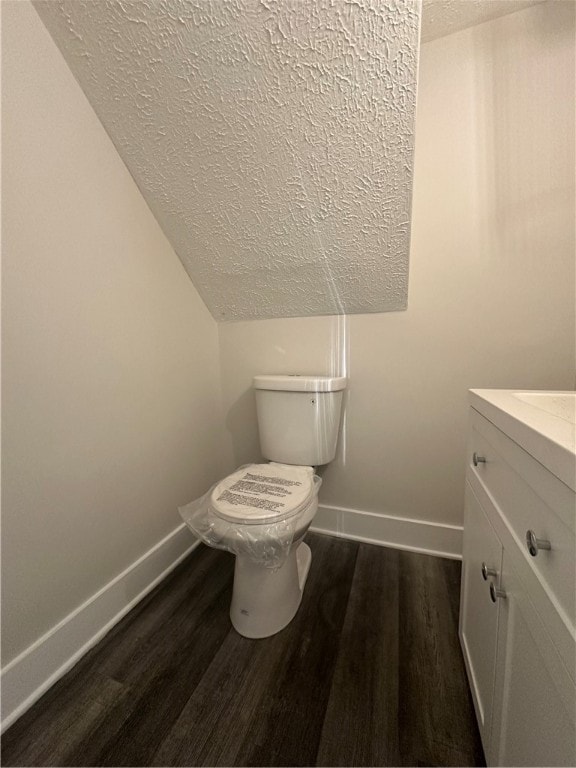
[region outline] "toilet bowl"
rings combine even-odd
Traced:
[[[249,549],[243,553],[241,544],[237,546],[232,600],[230,610],[231,623],[238,632],[247,638],[263,638],[276,633],[289,624],[299,608],[311,562],[311,551],[303,539],[317,511],[318,501],[316,489],[312,498],[305,508],[298,512],[290,523],[294,530],[285,533],[289,541],[287,553],[281,565],[274,567],[267,567],[256,561]],[[274,530],[270,536],[267,525],[253,525],[253,537],[265,546],[267,541],[271,546],[277,543],[278,535]]]
[[[216,484],[202,497],[179,509],[181,516],[190,529],[209,546],[227,550],[236,556],[233,592],[230,611],[231,622],[239,633],[248,638],[264,638],[282,630],[292,619],[298,610],[311,563],[311,551],[303,539],[317,511],[321,481],[313,467],[331,462],[335,456],[343,391],[347,379],[316,376],[267,376],[254,377],[261,448],[265,458],[273,460],[268,463],[243,466]]]
[[[230,615],[233,626],[241,634],[250,638],[262,638],[278,632],[290,622],[299,607],[311,560],[310,548],[302,541],[318,508],[318,492],[321,482],[311,467],[290,466],[273,463],[246,465],[220,481],[203,497],[179,511],[190,528],[208,544],[228,551],[236,555],[235,573]]]

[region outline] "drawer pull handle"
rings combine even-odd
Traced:
[[[535,534],[533,530],[528,530],[526,533],[526,544],[529,552],[531,556],[536,557],[540,549],[541,550],[551,550],[551,544],[549,540],[542,539],[538,539]]]
[[[489,577],[496,577],[498,572],[494,569],[487,566],[485,562],[482,562],[481,569],[482,576],[485,581],[487,581]]]
[[[476,468],[480,463],[486,463],[486,458],[482,456],[479,456],[475,451],[472,458],[473,464]]]
[[[490,597],[493,603],[497,603],[497,599],[506,599],[506,592],[501,589],[496,587],[493,582],[490,582],[489,590],[490,592]]]

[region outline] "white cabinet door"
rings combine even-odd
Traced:
[[[466,483],[462,581],[459,632],[481,736],[487,761],[490,763],[490,734],[497,645],[499,602],[494,603],[490,596],[490,581],[499,586],[502,555],[502,546],[469,483]],[[482,574],[483,564],[497,574],[485,580]]]
[[[517,554],[506,549],[503,556],[503,574],[502,583],[507,597],[498,600],[500,607],[498,654],[494,700],[491,763],[500,766],[576,766],[576,700],[574,683],[555,649],[541,620],[518,577],[513,561]]]

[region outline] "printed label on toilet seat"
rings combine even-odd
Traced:
[[[284,506],[280,503],[276,502],[272,502],[266,499],[251,497],[235,493],[231,491],[225,491],[218,497],[217,501],[225,501],[231,504],[236,505],[250,506],[251,507],[270,510],[274,511]]]
[[[276,477],[272,477],[261,475],[255,475],[251,473],[247,473],[245,477],[247,480],[256,481],[263,481],[269,483],[274,483],[281,486],[291,486],[302,485],[301,482],[284,478]]]
[[[238,491],[245,491],[253,493],[262,494],[284,498],[289,494],[285,486],[277,486],[262,482],[255,482],[251,480],[238,480],[229,490]],[[258,477],[251,475],[247,475],[246,478],[254,477]],[[300,483],[292,483],[292,485],[303,485]]]
[[[295,514],[307,504],[314,490],[313,471],[310,467],[287,466],[262,464],[245,467],[229,476],[216,486],[212,494],[212,501],[215,511],[223,517],[240,521],[257,522],[270,519],[270,512],[275,519]]]

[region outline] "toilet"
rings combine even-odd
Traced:
[[[315,473],[315,468],[333,461],[336,453],[343,395],[347,383],[344,377],[285,375],[260,375],[253,378],[261,452],[270,463],[245,465],[214,485],[206,495],[179,510],[184,520],[194,533],[209,545],[232,552],[236,555],[233,591],[230,613],[231,623],[241,635],[250,638],[262,638],[275,634],[289,624],[299,608],[311,561],[311,551],[303,539],[316,513],[321,480]]]

